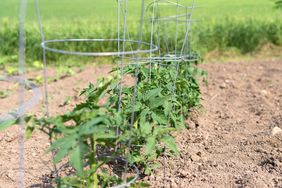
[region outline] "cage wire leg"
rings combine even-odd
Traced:
[[[154,29],[155,25],[154,27],[155,21],[155,10],[156,0],[154,0],[153,3],[151,22],[151,29],[150,33],[151,32],[150,41],[151,47],[150,45],[151,50],[153,48],[154,36]],[[150,52],[149,64],[150,70],[149,81],[151,84],[152,68],[152,56],[153,56],[152,52]]]
[[[176,65],[175,74],[173,85],[172,96],[175,95],[176,91],[176,83],[179,73],[179,71],[180,61],[175,61]],[[188,19],[188,22],[189,20],[191,24],[192,22],[191,18],[192,18],[193,11],[195,0],[193,0],[193,4],[191,9],[190,16],[186,15],[186,19]],[[186,37],[187,38],[189,30],[186,29],[185,36],[183,43],[183,45],[184,47],[186,42],[187,43]],[[179,57],[180,59],[184,59],[186,57],[182,58],[182,51]],[[175,109],[175,107],[174,105],[173,108],[170,109],[173,110]],[[169,119],[167,124],[169,124],[170,119]],[[186,10],[186,14],[188,14],[187,11],[187,7]],[[181,62],[184,63],[188,63],[186,62]],[[187,23],[187,20],[186,21]],[[191,38],[190,39],[191,41]]]
[[[175,61],[177,57],[178,40],[178,23],[179,9],[179,0],[177,0],[176,16],[176,26],[175,31],[176,29],[175,40]]]
[[[121,56],[122,58],[120,63],[118,63],[118,68],[120,72],[119,75],[120,82],[118,88],[119,92],[118,101],[118,112],[122,111],[121,110],[122,104],[123,83],[124,78],[124,69],[125,53],[124,55],[125,49],[126,40],[127,22],[127,0],[123,0],[123,5],[124,3],[123,9],[121,9],[122,5],[122,0],[119,0],[118,3],[118,13],[120,16],[120,12],[123,11],[123,28],[122,39],[118,39],[122,41],[122,51]],[[117,137],[118,136],[120,135],[120,130],[121,129],[117,128],[116,133]],[[122,19],[118,18],[120,22],[122,21],[120,20]],[[120,44],[119,46],[119,51],[120,49]],[[120,30],[118,33],[119,33],[120,36]],[[121,28],[119,25],[119,29]],[[120,54],[120,52],[117,53]],[[119,40],[118,43],[120,42]],[[120,26],[120,23],[119,24]]]
[[[191,8],[190,21],[189,20],[190,26],[190,39],[189,39],[190,41],[190,45],[188,49],[189,50],[189,54],[192,54],[193,46],[193,30],[192,32],[193,24],[193,13],[195,6],[195,0],[193,0],[193,3]],[[189,42],[188,40],[187,42]]]
[[[121,111],[122,103],[122,99],[123,81],[124,63],[125,57],[123,52],[125,51],[126,32],[127,28],[126,29],[127,22],[126,24],[127,14],[127,9],[126,11],[127,5],[127,1],[125,0],[118,0],[117,3],[117,23],[118,29],[117,27],[118,39],[118,56],[117,54],[118,62],[117,67],[119,71],[117,73],[118,78],[120,81],[118,85],[118,94],[119,92],[118,100],[118,104],[117,109],[119,113]],[[119,136],[120,134],[120,129],[118,126],[116,129],[116,136]],[[119,149],[120,145],[118,145],[115,147],[115,151],[117,151]],[[121,62],[119,59],[121,56]],[[124,6],[121,5],[124,3]],[[121,33],[121,29],[123,29],[122,31]],[[122,33],[122,37],[121,35]]]
[[[179,0],[177,0],[176,17],[176,21],[175,19],[176,23],[175,30],[176,31],[175,40],[175,47],[174,45],[175,51],[175,62],[174,60],[175,68],[175,76],[173,85],[173,89],[172,94],[175,95],[176,85],[176,81],[178,76],[179,66],[179,62],[177,62],[177,56],[178,40],[178,24],[179,8]]]
[[[159,42],[160,50],[159,54],[158,59],[160,59],[160,63],[162,58],[162,57],[164,53],[164,51],[167,52],[169,51],[169,44],[167,34],[166,28],[164,23],[160,21],[158,21],[158,26],[159,26],[156,32],[159,37]]]
[[[178,43],[177,40],[179,39],[176,39],[175,54],[175,76],[173,86],[173,95],[175,94],[176,90],[176,83],[179,72],[180,61],[177,61],[177,47],[178,49],[177,44]],[[185,36],[180,54],[179,56],[180,60],[186,58],[184,57],[183,56],[183,49],[185,46],[187,42],[188,34],[189,31],[186,28]],[[185,16],[187,17],[185,18],[190,20],[187,20],[186,21],[187,24],[187,21],[189,21],[191,22],[192,15],[192,11],[194,6],[194,0],[193,0],[193,4],[190,17],[189,19],[188,15]],[[178,27],[178,15],[177,17],[177,29]],[[187,6],[186,8],[186,13],[187,15],[188,14],[187,11]],[[174,110],[175,107],[174,106],[172,110]],[[179,3],[179,0],[178,1]]]
[[[185,36],[183,44],[181,49],[180,56],[184,56],[183,58],[186,60],[187,57],[189,61],[191,59],[190,55],[192,55],[192,46],[193,38],[192,25],[193,21],[192,19],[193,11],[195,7],[195,0],[192,1],[192,5],[191,7],[187,6],[186,8],[185,31]]]
[[[44,88],[44,100],[45,114],[48,118],[49,114],[49,104],[48,89],[47,72],[47,66],[46,51],[43,47],[42,50],[42,54],[43,66],[43,70]],[[40,32],[41,40],[41,42],[44,42],[45,40],[45,36],[42,25],[39,4],[38,0],[34,0],[36,11],[37,19]]]
[[[188,7],[186,7],[186,15],[185,30],[185,35],[183,44],[181,49],[180,56],[180,58],[183,54],[184,56],[188,55],[187,52],[187,43],[189,32],[189,27],[190,29],[189,24],[188,26],[191,16],[188,11]]]
[[[157,30],[156,35],[157,39],[155,40],[157,40],[157,44],[159,47],[158,53],[157,57],[160,57],[161,55],[161,38],[159,30],[160,32],[160,24],[157,23],[156,25],[157,29],[155,30]],[[159,2],[157,2],[156,9],[156,14],[158,17],[159,13]],[[161,62],[160,58],[157,58],[157,61],[160,68],[161,68]],[[151,44],[152,46],[152,43]]]
[[[120,28],[121,20],[120,16],[121,8],[121,2],[122,4],[121,0],[118,0],[117,3],[117,39],[118,39],[117,43],[118,53],[117,57],[119,60],[120,56]],[[120,130],[117,126],[116,131],[116,135],[117,137],[120,133],[119,134]],[[120,99],[119,97],[118,107],[117,108],[119,109],[117,109],[119,112],[120,104]],[[119,68],[121,65],[120,66],[120,62],[118,59],[118,63],[117,67]],[[119,146],[116,146],[115,151],[117,151],[118,147]],[[118,89],[120,89],[119,87]]]
[[[45,112],[45,116],[48,117],[50,116],[49,105],[49,98],[48,89],[47,70],[47,66],[46,49],[44,48],[42,48],[42,52],[43,68],[43,75],[44,83],[43,81],[44,93],[44,102]],[[39,4],[38,0],[34,0],[35,7],[36,11],[37,18],[39,29],[40,30],[41,42],[44,42],[46,38],[45,37],[41,20],[41,16],[40,11]],[[55,173],[55,177],[58,178],[58,169],[55,163],[53,163],[53,168],[54,168],[52,173]],[[52,140],[52,136],[50,132],[48,132],[50,146],[53,142]],[[56,157],[55,156],[55,152],[53,150],[52,153],[52,158]]]
[[[130,126],[129,131],[130,129],[130,134],[128,135],[131,135],[135,120],[135,113],[136,103],[138,90],[138,86],[139,78],[138,80],[139,69],[140,53],[139,55],[137,52],[134,67],[135,65],[134,80],[134,91],[132,99],[132,110],[131,115]],[[137,51],[141,48],[141,44],[143,33],[144,18],[145,10],[145,1],[143,0],[141,2],[141,10],[139,34],[138,38]],[[130,155],[132,143],[132,137],[130,136],[128,143],[128,155]],[[125,172],[126,176],[127,176],[128,171],[129,163],[130,162],[126,161],[126,165]],[[125,177],[125,182],[126,180],[126,178]],[[129,156],[126,157],[129,158]]]
[[[25,63],[26,59],[25,54],[26,41],[25,24],[26,14],[27,4],[27,0],[22,0],[20,1],[19,22],[19,76],[24,83],[25,75]],[[24,188],[25,186],[25,148],[24,150],[25,144],[24,140],[25,128],[25,124],[24,115],[20,117],[19,130],[19,176],[18,187],[20,188]],[[24,102],[24,98],[25,92],[24,93],[25,87],[23,83],[21,83],[19,89],[19,102],[21,106]]]

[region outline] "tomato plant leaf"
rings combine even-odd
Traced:
[[[54,158],[54,162],[57,163],[63,159],[69,152],[76,143],[76,139],[77,137],[76,135],[72,135],[70,136],[61,138],[55,141],[51,146],[48,151],[54,150],[58,152]]]
[[[16,124],[17,120],[15,119],[11,119],[13,120],[9,120],[1,122],[0,123],[0,131],[2,131]]]
[[[90,135],[96,132],[96,133],[105,131],[106,129],[107,131],[107,127],[103,126],[102,126],[103,124],[101,126],[97,125],[100,123],[103,123],[103,122],[105,118],[106,117],[96,117],[98,118],[93,118],[93,119],[89,121],[84,124],[81,125],[79,131],[79,135]]]
[[[78,143],[78,144],[70,153],[70,162],[72,166],[76,169],[77,173],[77,174],[82,175],[83,173],[83,166],[84,168],[83,161],[82,152],[83,148],[81,147],[83,147],[82,143]]]
[[[172,136],[167,135],[165,136],[160,140],[175,154],[178,155],[179,153],[178,148],[177,150],[177,146],[175,140]]]
[[[147,108],[146,108],[141,112],[140,117],[140,124],[142,127],[143,123],[144,125],[147,120],[147,115],[149,114],[150,110]]]
[[[152,126],[149,122],[145,122],[145,123],[140,125],[140,129],[143,136],[144,135],[145,136],[150,134],[152,130]]]
[[[168,100],[166,97],[156,97],[154,98],[150,98],[149,103],[150,108],[153,109],[157,108],[165,104],[163,103]]]
[[[154,150],[154,149],[156,145],[156,138],[152,136],[151,136],[149,137],[148,137],[146,141],[147,141],[146,145],[145,154],[147,155],[151,155]]]
[[[152,112],[152,117],[154,121],[155,122],[159,124],[166,124],[167,123],[167,119],[166,118],[163,114],[159,114]]]
[[[171,102],[170,104],[169,100],[164,101],[164,105],[163,103],[164,108],[164,112],[165,116],[168,116],[170,114],[172,107]]]
[[[162,90],[162,88],[155,88],[157,89],[153,89],[147,92],[144,96],[144,100],[146,101],[147,100],[151,100],[159,95]]]

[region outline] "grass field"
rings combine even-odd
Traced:
[[[274,9],[274,4],[272,0],[238,0],[234,1],[218,0],[195,0],[198,7],[194,12],[194,18],[200,20],[194,27],[195,50],[199,51],[204,55],[214,50],[226,51],[230,49],[234,49],[240,53],[247,53],[255,51],[261,45],[270,43],[278,46],[282,46],[282,11]],[[62,38],[116,38],[116,33],[117,9],[115,0],[39,0],[44,28],[47,39]],[[1,0],[0,7],[0,65],[6,62],[14,62],[18,51],[17,47],[18,39],[17,25],[16,21],[18,17],[18,0]],[[37,24],[34,2],[33,0],[28,0],[27,31],[27,54],[28,62],[36,61],[41,59],[40,37]],[[141,0],[128,0],[128,27],[130,34],[137,35],[139,29],[137,29],[140,12]],[[91,46],[84,45],[76,46],[76,49],[83,51],[92,50]],[[112,46],[99,46],[99,50],[112,50]],[[149,32],[144,32],[144,40],[150,41],[150,36]],[[190,5],[192,0],[183,0],[181,4]],[[58,61],[57,57],[53,55],[48,58],[54,61]]]
[[[195,13],[195,17],[200,18],[209,19],[229,17],[244,18],[268,19],[281,18],[282,14],[273,8],[274,4],[272,0],[238,0],[234,1],[218,0],[195,0],[195,2],[200,8]],[[80,19],[100,20],[107,21],[112,20],[116,15],[116,0],[71,0],[73,1],[65,0],[40,0],[44,13],[43,19],[51,20],[58,19],[71,19],[75,18]],[[16,19],[18,12],[18,0],[1,0],[0,13],[0,19],[6,17]],[[128,2],[129,15],[129,19],[138,18],[140,9],[141,1],[137,0],[133,0]],[[34,0],[28,0],[28,21],[35,21]],[[192,0],[181,0],[182,4],[191,5]]]

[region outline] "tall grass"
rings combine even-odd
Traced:
[[[242,53],[247,53],[252,52],[258,48],[261,45],[265,43],[269,43],[280,46],[282,45],[282,20],[258,20],[252,19],[244,20],[228,19],[223,20],[217,20],[207,25],[203,26],[199,26],[195,29],[196,37],[196,42],[198,46],[203,52],[207,52],[211,51],[215,49],[225,50],[229,48],[234,48],[238,49]]]
[[[194,29],[194,43],[197,50],[204,54],[216,49],[225,50],[229,48],[236,48],[242,53],[247,53],[252,52],[265,43],[271,43],[275,45],[282,46],[282,20],[277,19],[269,20],[258,20],[252,19],[242,20],[229,18],[231,19],[217,19],[208,24],[197,24]],[[61,25],[57,24],[52,25],[48,24],[44,29],[46,33],[47,39],[74,38],[117,38],[116,28],[110,24],[98,25],[91,25],[86,21],[78,21],[71,24],[73,25],[65,24]],[[14,61],[18,51],[18,33],[17,24],[7,21],[2,24],[0,31],[0,61]],[[26,29],[27,35],[27,43],[26,50],[28,63],[35,61],[41,60],[42,52],[40,45],[41,41],[39,32],[36,25],[28,25]],[[54,47],[72,51],[82,51],[86,52],[101,51],[114,51],[118,48],[116,43],[93,43],[76,43],[72,45],[68,43],[63,43]],[[47,55],[50,62],[63,61],[73,57],[68,56],[56,55],[48,53]],[[136,24],[129,29],[131,37],[138,39],[138,25]],[[148,27],[144,32],[143,40],[150,42],[150,33]],[[184,38],[184,33],[180,33],[179,38]],[[175,36],[172,32],[170,36]]]

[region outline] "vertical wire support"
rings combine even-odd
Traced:
[[[176,64],[175,69],[176,73],[174,78],[173,89],[172,87],[173,91],[172,89],[173,96],[175,94],[176,90],[176,83],[179,72],[180,61],[179,63],[179,61],[175,61],[175,66]],[[194,6],[194,1],[196,0],[193,0],[193,4],[192,9],[190,14],[190,18],[189,20],[191,25],[190,25],[192,28],[192,17]],[[175,106],[173,106],[172,108],[171,106],[171,111],[175,109]],[[186,33],[185,36],[186,34],[188,39],[188,34],[186,29]],[[178,7],[179,5],[179,0],[177,1]],[[186,7],[186,13],[187,14],[187,12],[188,7]],[[169,121],[168,119],[167,126],[168,126]],[[188,18],[187,17],[187,15],[186,16],[186,20]],[[190,40],[190,42],[191,46],[192,44]],[[177,15],[176,17],[178,17]],[[191,40],[191,38],[189,39]],[[184,42],[185,44],[185,41]],[[186,21],[188,20],[185,21],[188,22]]]
[[[50,114],[49,109],[49,102],[48,89],[47,72],[47,64],[46,55],[46,51],[43,47],[42,49],[43,67],[43,76],[44,82],[43,80],[44,86],[44,98],[45,116],[48,117],[49,117]],[[40,13],[38,0],[35,0],[34,3],[35,3],[36,13],[38,20],[37,19],[40,32],[41,38],[41,42],[44,42],[45,40],[45,34],[44,34],[42,25],[41,20],[41,15]]]
[[[184,52],[187,47],[188,40],[189,30],[189,26],[188,26],[190,18],[189,19],[188,7],[186,7],[186,15],[185,30],[185,35],[184,40],[180,54],[180,58],[182,56]]]
[[[135,64],[134,87],[133,99],[131,100],[133,101],[132,106],[132,112],[131,116],[130,131],[133,127],[134,123],[135,109],[137,93],[138,82],[139,66],[140,54],[137,53],[136,63]],[[142,39],[143,31],[142,33],[143,28],[144,18],[145,4],[144,0],[142,0],[141,10],[140,25],[139,35],[137,47],[137,51],[140,50],[141,43]]]
[[[173,85],[172,92],[172,96],[171,96],[172,98],[174,94],[175,96],[176,86],[176,81],[178,76],[179,66],[179,62],[177,62],[177,48],[178,32],[178,21],[179,5],[179,0],[177,0],[176,17],[176,26],[175,30],[176,28],[175,44],[175,55],[174,59],[175,57],[174,65],[175,73]],[[168,126],[170,119],[170,118],[169,116],[167,123],[166,127],[167,126]],[[172,106],[170,110],[171,111],[175,110],[174,109],[174,106]]]
[[[135,119],[135,111],[136,103],[138,88],[138,84],[139,80],[138,78],[139,70],[139,66],[140,54],[137,53],[136,61],[135,65],[134,82],[134,91],[132,101],[132,107],[130,127],[130,136],[131,134]],[[137,47],[137,51],[140,50],[142,38],[143,32],[144,19],[145,7],[145,2],[146,1],[142,0],[141,9],[140,26],[138,42]],[[129,139],[128,146],[129,154],[131,151],[132,139],[131,137]],[[126,166],[125,171],[126,175],[128,171],[128,165],[129,167],[128,161],[126,161]]]
[[[22,0],[20,1],[19,22],[19,75],[22,83],[20,84],[19,91],[19,100],[20,106],[24,103],[24,99],[25,91],[24,93],[25,85],[24,87],[25,73],[25,64],[26,58],[25,54],[26,42],[25,23],[26,15],[27,4],[27,0]],[[20,188],[24,188],[25,186],[25,145],[24,140],[25,128],[25,124],[24,115],[20,117],[19,130],[19,176],[18,187]]]
[[[47,64],[46,53],[46,49],[42,48],[43,67],[43,71],[44,87],[44,102],[45,112],[45,116],[48,117],[50,116],[49,105],[48,85],[47,76]],[[42,25],[41,21],[41,17],[38,0],[34,0],[35,5],[36,13],[38,20],[38,24],[40,32],[41,38],[41,42],[44,42],[45,40],[45,36]],[[55,173],[55,177],[58,178],[58,171],[57,167],[55,163],[53,163],[54,173]],[[48,132],[50,146],[53,142],[52,139],[52,133]],[[55,152],[53,150],[52,153],[52,158],[56,157],[55,156]]]
[[[178,42],[178,25],[179,19],[178,21],[179,11],[179,2],[180,4],[179,0],[177,0],[177,4],[176,17],[176,24],[175,33],[176,31],[175,38],[175,58],[178,58],[176,57],[177,55],[177,50],[178,44],[177,46]]]
[[[118,0],[117,15],[117,33],[118,37],[117,35],[118,41],[118,59],[120,56],[120,16],[121,4],[121,0]]]
[[[178,76],[180,63],[179,60],[176,64],[176,73],[175,77],[173,90],[173,94],[175,94],[176,86],[176,81]],[[193,0],[192,11],[191,9],[190,22],[192,27],[192,19],[191,21],[194,7],[194,1],[196,0]],[[188,7],[186,7],[186,24],[187,22],[187,13],[188,15],[187,11]],[[185,39],[187,35],[188,38],[188,34],[186,29],[185,37]],[[186,38],[185,40],[184,38],[184,42],[183,46],[186,42]],[[190,34],[192,35],[192,31]],[[182,51],[181,54],[182,56]],[[179,3],[179,0],[178,1]]]
[[[193,48],[192,50],[193,41],[193,33],[192,29],[193,21],[192,23],[193,15],[193,11],[195,7],[195,0],[193,0],[192,5],[191,13],[190,18],[190,33],[191,31],[190,38],[190,43],[189,54],[193,54],[192,53]]]
[[[160,24],[158,23],[156,24],[157,28],[157,34],[156,32],[157,37],[157,44],[159,47],[158,53],[158,57],[162,56],[161,55],[161,38],[159,30],[160,32]],[[158,17],[159,13],[159,2],[157,2],[156,9],[156,14]],[[159,58],[158,63],[158,64],[161,68],[161,61]],[[152,46],[152,43],[151,44]]]
[[[154,48],[153,47],[153,42],[154,30],[155,14],[155,8],[156,0],[154,0],[153,3],[152,17],[151,22],[152,22],[151,25],[151,29],[150,33],[151,31],[150,42],[150,49]],[[150,62],[149,66],[150,70],[149,81],[151,84],[151,80],[152,64],[152,52],[150,52]]]
[[[117,36],[118,40],[118,59],[120,56],[120,26],[121,22],[120,18],[121,4],[121,0],[118,0],[117,11],[117,30],[118,38]],[[117,137],[120,133],[120,130],[117,126],[116,131],[116,135]],[[120,107],[120,103],[118,103],[118,111],[121,109],[119,109]],[[120,67],[120,61],[118,61],[118,67]],[[116,147],[115,149],[116,151],[118,147]],[[119,99],[120,101],[120,98]]]
[[[179,66],[179,62],[177,62],[177,50],[178,44],[177,46],[178,40],[178,22],[179,6],[179,0],[177,0],[177,4],[176,19],[176,29],[175,44],[175,76],[173,86],[173,95],[175,95],[176,85],[176,81],[178,76]]]
[[[120,112],[122,104],[122,101],[123,85],[124,68],[125,54],[124,55],[126,39],[127,23],[127,0],[122,0],[124,1],[123,12],[123,29],[122,46],[122,57],[121,64],[118,65],[118,66],[120,70],[120,75],[119,92],[118,108],[118,112]],[[118,127],[115,134],[120,135],[120,131]],[[117,1],[120,3],[121,3],[121,1]]]

